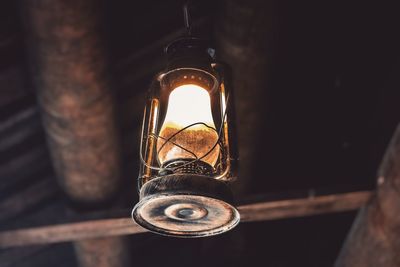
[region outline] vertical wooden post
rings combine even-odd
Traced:
[[[71,200],[79,206],[95,207],[110,203],[118,192],[121,180],[120,169],[120,155],[117,128],[115,124],[113,96],[107,78],[107,70],[101,36],[101,1],[93,0],[23,0],[21,5],[27,36],[27,42],[32,70],[32,77],[34,77],[45,130],[53,163],[60,185]],[[74,242],[77,257],[82,267],[120,267],[128,265],[128,252],[123,238],[115,237]]]
[[[26,45],[30,52],[32,71],[42,112],[43,121],[54,166],[60,183],[64,190],[73,201],[90,204],[106,201],[116,194],[120,180],[120,155],[114,115],[114,106],[111,89],[108,83],[104,52],[100,33],[101,27],[100,8],[101,4],[97,1],[34,0],[22,2],[22,6],[28,40]]]
[[[260,7],[264,7],[263,1],[252,0],[250,1],[223,1],[221,10],[218,13],[215,34],[217,46],[217,57],[229,64],[232,68],[233,84],[235,96],[235,103],[237,122],[237,126],[239,149],[239,178],[235,185],[235,193],[242,194],[248,190],[251,184],[251,179],[256,176],[257,172],[256,166],[259,162],[254,155],[258,155],[256,142],[262,138],[262,131],[260,131],[260,122],[264,121],[266,106],[266,90],[268,79],[268,70],[269,60],[268,56],[271,52],[268,50],[270,34],[270,27],[269,22],[272,17],[268,15],[270,11],[266,12]]]
[[[130,263],[130,257],[131,253],[128,249],[127,244],[127,237],[116,236],[118,237],[111,237],[91,239],[79,241],[74,243],[74,247],[77,257],[78,263],[83,267],[120,267],[124,266],[128,267],[132,266]]]
[[[400,266],[400,163],[400,124],[396,130],[386,152],[378,173],[378,182],[376,196],[364,207],[359,211],[338,258],[335,265],[337,267],[374,267],[378,266],[383,267],[391,267]]]

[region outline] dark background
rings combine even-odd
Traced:
[[[399,107],[399,18],[395,5],[384,2],[367,3],[355,1],[264,1],[266,2],[259,11],[270,16],[265,27],[268,46],[264,49],[270,64],[264,73],[269,81],[253,98],[261,98],[264,104],[259,111],[258,138],[253,140],[255,169],[246,195],[268,194],[281,198],[306,195],[310,188],[318,194],[374,189],[376,172],[387,144],[400,118]],[[5,229],[61,222],[67,212],[64,207],[67,201],[57,186],[47,149],[31,76],[29,75],[24,35],[19,1],[0,1],[0,229]],[[146,233],[132,237],[132,255],[137,266],[269,266],[273,267],[300,266],[332,266],[356,212],[335,214],[258,223],[243,223],[231,232],[217,237],[193,240],[168,238]],[[118,117],[124,149],[124,170],[126,207],[131,207],[137,200],[135,182],[137,176],[139,127],[145,100],[144,95],[152,77],[165,63],[162,48],[179,35],[182,25],[182,1],[121,1],[100,2],[104,7],[103,39],[107,49],[109,69],[118,108]],[[52,245],[0,251],[0,266],[76,266],[71,244]],[[215,43],[215,26],[226,5],[219,1],[199,1],[194,3],[192,13],[195,21],[201,21],[194,33]],[[21,201],[39,193],[43,195],[31,201]],[[23,202],[16,209],[14,203]]]

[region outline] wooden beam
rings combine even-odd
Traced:
[[[372,194],[370,191],[361,191],[359,192],[353,192],[349,193],[328,195],[297,199],[263,202],[239,206],[239,210],[241,215],[241,222],[247,222],[264,221],[289,218],[301,217],[329,213],[340,212],[359,209],[358,208],[365,204]]]
[[[134,223],[129,217],[129,212],[128,210],[126,218],[103,219],[47,226],[0,232],[0,248],[4,248],[43,244],[72,241],[113,236],[135,234],[146,232],[147,231]],[[336,194],[297,199],[263,202],[250,204],[239,206],[242,222],[250,222],[274,220],[278,219],[298,217],[353,210],[357,209],[366,203],[373,193],[369,191],[361,191],[342,194]]]
[[[376,195],[358,214],[336,262],[335,267],[373,267],[377,266],[384,267],[389,267],[400,266],[400,215],[400,124],[399,124],[388,147],[378,173],[378,186]]]

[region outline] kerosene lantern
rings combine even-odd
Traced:
[[[132,211],[132,217],[140,225],[155,233],[183,237],[193,237],[208,236],[226,232],[238,224],[240,216],[233,204],[233,197],[228,185],[236,176],[236,162],[237,158],[234,147],[232,110],[233,104],[232,96],[227,87],[224,78],[224,65],[214,61],[214,50],[210,49],[205,41],[191,36],[187,7],[184,7],[185,23],[189,34],[168,45],[165,50],[167,57],[167,68],[157,75],[151,83],[149,95],[145,109],[142,129],[140,155],[141,163],[139,177],[140,200]]]

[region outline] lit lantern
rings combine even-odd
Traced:
[[[202,39],[186,37],[173,42],[166,49],[168,64],[166,70],[157,76],[152,82],[143,120],[140,155],[141,162],[139,178],[140,200],[132,212],[133,219],[140,225],[154,232],[166,235],[192,237],[215,235],[229,230],[238,224],[240,217],[238,212],[232,204],[233,198],[228,183],[236,177],[236,155],[234,150],[232,113],[233,100],[224,80],[224,67],[213,60],[213,52]]]

